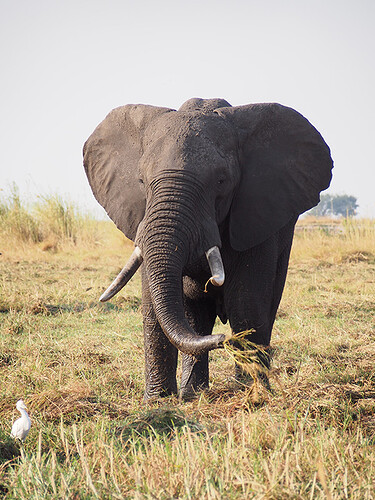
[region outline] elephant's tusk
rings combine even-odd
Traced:
[[[127,263],[112,283],[99,299],[100,302],[104,302],[112,298],[116,294],[125,286],[141,265],[143,261],[140,248],[137,246],[134,250]]]
[[[219,248],[215,246],[206,251],[206,255],[212,276],[209,280],[214,286],[222,286],[225,280],[225,275],[224,268]]]

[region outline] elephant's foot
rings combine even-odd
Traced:
[[[208,388],[208,382],[207,384],[203,384],[199,385],[195,384],[185,385],[187,386],[181,386],[179,396],[180,399],[184,401],[190,401],[196,398],[199,392],[203,390]]]
[[[147,387],[144,394],[144,401],[150,401],[175,395],[177,395],[177,385],[175,388],[169,389],[171,388],[155,387]]]
[[[208,388],[209,384],[208,357],[208,353],[198,357],[198,358],[188,355],[183,356],[181,385],[180,390],[180,399],[187,401],[195,398],[198,392]]]
[[[254,381],[253,377],[248,373],[243,370],[240,366],[236,364],[235,367],[235,380],[240,384],[249,387],[253,385]]]
[[[155,366],[153,370],[146,369],[145,383],[145,387],[144,400],[147,401],[154,399],[169,397],[178,393],[176,376],[173,370],[173,374],[165,373],[166,370],[155,369]]]
[[[253,374],[251,375],[247,372],[243,370],[240,365],[235,364],[235,379],[241,386],[249,388],[254,386],[255,381],[255,377],[262,385],[267,391],[272,392],[272,391],[266,369],[263,368],[255,369]]]

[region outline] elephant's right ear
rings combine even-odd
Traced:
[[[146,202],[145,197],[139,186],[139,180],[138,163],[143,153],[142,148],[142,139],[144,131],[153,120],[165,113],[174,110],[146,105],[127,105],[115,109],[101,122],[86,142],[83,149],[85,171],[94,195],[120,230],[129,238],[134,240],[138,226],[144,215]]]

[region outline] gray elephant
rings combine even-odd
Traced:
[[[233,107],[223,99],[193,99],[188,101],[178,110],[147,105],[127,105],[113,110],[95,130],[84,145],[84,166],[94,195],[118,227],[136,246],[129,262],[101,298],[107,300],[120,290],[142,264],[142,298],[145,356],[145,399],[177,393],[176,371],[178,350],[183,353],[180,395],[188,399],[200,389],[207,387],[209,378],[208,351],[222,347],[224,335],[211,335],[217,315],[224,324],[228,319],[234,333],[252,329],[251,341],[265,348],[262,363],[269,363],[267,351],[276,314],[284,287],[295,224],[299,215],[319,203],[319,193],[329,186],[333,164],[328,147],[319,133],[304,117],[292,109],[275,103],[249,105]]]

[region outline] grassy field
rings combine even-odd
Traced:
[[[136,275],[123,292],[109,303],[99,304],[97,299],[122,266],[133,248],[110,223],[93,221],[56,197],[45,198],[25,208],[16,192],[0,203],[0,497],[19,499],[64,498],[235,499],[328,498],[375,499],[375,220],[331,222],[338,230],[321,226],[317,221],[305,221],[296,232],[287,284],[273,333],[273,361],[270,379],[273,393],[263,392],[261,405],[252,406],[248,389],[235,384],[232,364],[225,352],[211,353],[211,387],[196,400],[185,404],[174,397],[150,404],[143,404],[143,360],[140,279]],[[14,403],[23,397],[32,419],[32,429],[23,447],[17,447],[9,436],[12,421],[19,416]],[[217,332],[227,332],[227,326],[216,324]]]

